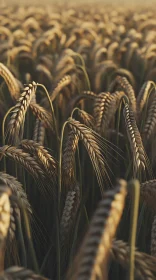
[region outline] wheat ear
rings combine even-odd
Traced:
[[[135,249],[135,275],[140,279],[147,280],[145,279],[152,280],[156,278],[154,276],[156,272],[155,265],[155,258],[152,258],[151,256],[144,253],[140,252]],[[129,267],[129,261],[130,247],[124,241],[120,240],[114,240],[112,246],[111,251],[111,255],[113,259],[114,260],[118,263],[122,265],[123,267],[128,269]]]
[[[9,229],[10,223],[10,217],[11,209],[10,205],[9,196],[11,193],[9,189],[5,187],[3,188],[1,185],[0,192],[0,246],[2,246],[2,243],[6,237]]]
[[[103,117],[105,110],[107,110],[108,107],[111,100],[111,96],[109,92],[107,93],[101,93],[96,96],[94,104],[94,110],[93,114],[96,124],[96,128],[97,132],[101,134],[102,132],[102,127]]]
[[[45,133],[45,128],[42,122],[38,119],[36,119],[35,126],[33,134],[33,141],[34,141],[40,144],[41,145],[45,144],[44,143]]]
[[[54,125],[51,114],[45,109],[43,107],[36,103],[32,103],[31,101],[30,106],[30,110],[31,108],[32,112],[38,120],[42,121],[42,123],[44,127],[50,129],[54,134]]]
[[[18,83],[17,82],[17,81],[13,75],[7,67],[2,63],[0,63],[0,75],[2,76],[6,83],[8,87],[11,97],[15,100],[17,100],[19,98],[20,92],[20,88]]]
[[[32,140],[29,140],[25,139],[27,140],[23,140],[20,142],[20,146],[25,150],[34,156],[36,156],[36,159],[38,163],[42,170],[43,169],[44,169],[46,174],[53,180],[56,175],[57,169],[57,164],[56,160],[52,157],[44,147],[40,145],[36,142]]]
[[[156,124],[156,89],[154,92],[153,98],[147,113],[147,118],[145,122],[143,133],[144,139],[146,143],[147,143],[147,142],[150,138],[154,132],[154,131]]]
[[[88,127],[94,130],[95,126],[95,120],[93,116],[89,114],[85,111],[83,110],[78,109],[80,108],[75,108],[72,113],[72,117],[75,111],[76,112],[77,112],[79,120],[80,118],[80,122],[81,122]]]
[[[9,141],[11,138],[11,142],[17,142],[17,139],[19,135],[20,128],[21,128],[24,121],[26,112],[32,98],[36,91],[37,85],[35,82],[32,82],[32,84],[30,84],[26,87],[24,88],[24,92],[22,93],[20,98],[18,100],[16,105],[15,106],[13,112],[12,110],[12,115],[8,124],[7,131],[8,134],[9,132]]]
[[[35,179],[45,179],[45,175],[43,171],[38,165],[34,158],[29,155],[31,154],[26,153],[21,149],[15,148],[17,147],[11,146],[6,145],[0,148],[0,157],[6,156],[23,166]]]
[[[76,132],[70,131],[67,137],[63,152],[62,163],[63,182],[64,183],[65,187],[69,189],[74,178],[74,162],[75,154],[78,144],[79,140],[79,136],[75,133]]]
[[[14,177],[10,175],[3,172],[0,172],[0,183],[2,180],[2,184],[4,184],[9,188],[11,189],[12,194],[16,196],[20,201],[21,199],[22,206],[26,209],[29,214],[32,214],[32,210],[26,194],[20,182]]]
[[[74,224],[74,219],[75,221],[76,216],[80,201],[80,193],[79,184],[77,183],[76,182],[74,186],[71,191],[70,189],[67,194],[64,208],[63,213],[61,218],[60,227],[60,236],[61,244],[63,247],[64,243],[68,240],[69,242],[69,237],[71,229]]]
[[[70,279],[92,280],[97,279],[104,279],[104,272],[106,278],[107,269],[106,265],[107,265],[108,256],[110,248],[112,245],[112,240],[116,232],[117,227],[121,218],[124,206],[126,194],[127,194],[126,187],[127,183],[123,180],[120,180],[117,187],[113,190],[105,192],[105,198],[100,202],[98,207],[95,213],[91,223],[90,228],[82,245],[80,252],[78,256],[78,263],[77,265],[78,269]]]
[[[127,96],[128,96],[130,103],[131,106],[134,113],[136,113],[136,100],[135,93],[131,85],[128,81],[127,78],[121,76],[117,76],[115,80],[114,80],[112,84],[109,88],[110,91],[113,91],[117,86],[117,90],[124,91]]]
[[[63,77],[58,83],[54,89],[51,94],[51,98],[50,96],[52,102],[54,101],[56,97],[59,93],[59,92],[63,90],[63,88],[71,84],[72,80],[70,75],[67,75]]]
[[[48,279],[43,277],[39,275],[37,275],[32,271],[28,269],[22,267],[14,266],[12,267],[11,267],[7,269],[2,273],[0,275],[0,280],[18,280],[16,279],[23,280],[48,280]]]
[[[123,113],[125,121],[125,124],[129,140],[131,148],[131,150],[133,154],[133,159],[134,171],[137,172],[142,169],[145,170],[145,168],[147,165],[147,158],[143,145],[139,130],[138,129],[133,112],[130,107],[128,103],[125,103],[124,110],[123,108]]]
[[[139,112],[138,111],[139,115],[142,111],[145,105],[150,92],[152,89],[153,83],[152,81],[149,81],[145,82],[141,88],[137,97],[137,109]]]
[[[103,192],[103,180],[106,176],[107,174],[105,164],[106,162],[102,153],[103,153],[103,150],[104,144],[102,141],[102,139],[100,139],[98,134],[97,134],[92,130],[91,130],[87,127],[79,122],[71,118],[68,119],[68,124],[69,126],[72,130],[79,138],[83,143],[87,151],[90,158],[96,174],[99,184],[101,191],[102,194]]]

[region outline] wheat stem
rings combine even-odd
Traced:
[[[134,280],[134,270],[135,264],[134,266],[135,258],[135,249],[136,235],[137,227],[138,213],[139,205],[140,189],[140,185],[138,180],[134,180],[129,183],[129,188],[133,189],[131,190],[133,195],[132,201],[131,212],[131,219],[130,236],[130,242],[129,240],[130,246],[130,257],[129,274],[129,280]]]

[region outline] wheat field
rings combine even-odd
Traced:
[[[3,2],[0,11],[0,280],[41,280],[45,279],[58,280],[156,280],[156,71],[156,31],[155,6],[126,6],[97,3],[87,4],[58,3],[37,5],[19,3],[7,5]]]

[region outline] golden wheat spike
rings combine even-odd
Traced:
[[[0,75],[2,76],[6,83],[8,87],[11,97],[15,100],[17,100],[19,97],[20,93],[20,89],[19,85],[17,81],[13,75],[7,67],[2,63],[0,63]]]
[[[5,187],[3,189],[1,186],[0,195],[0,245],[5,238],[6,238],[8,231],[10,223],[10,214],[11,210],[10,206],[9,195],[11,193],[10,190]]]
[[[126,103],[124,108],[123,113],[125,121],[125,124],[129,140],[131,148],[131,150],[133,154],[133,161],[134,171],[135,173],[139,171],[140,170],[145,170],[145,169],[148,165],[148,161],[146,153],[143,145],[141,136],[137,126],[136,121],[134,115],[134,113],[130,107],[128,103]]]
[[[90,228],[82,245],[80,251],[76,260],[75,261],[77,268],[72,274],[70,279],[79,280],[86,280],[104,279],[104,272],[106,277],[107,269],[107,262],[108,258],[109,250],[112,244],[112,240],[114,236],[122,214],[124,206],[126,194],[127,194],[126,188],[127,184],[124,180],[119,180],[118,186],[113,190],[107,191],[105,194],[105,198],[100,202],[98,207],[95,213],[91,223]]]

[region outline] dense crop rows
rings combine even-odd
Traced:
[[[50,7],[2,7],[0,13],[0,187],[0,280],[23,279],[85,280],[106,279],[114,280],[123,279],[156,279],[156,131],[156,23],[154,10],[117,8],[99,5],[72,8],[63,6]]]

